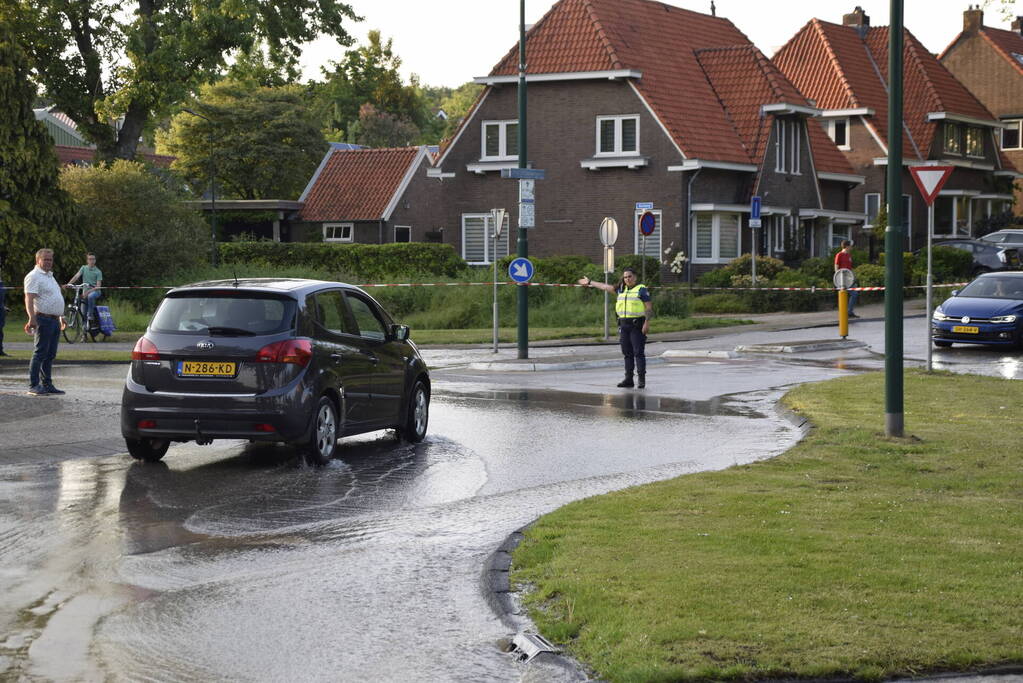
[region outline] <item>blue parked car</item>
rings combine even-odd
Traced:
[[[1007,345],[1023,348],[1023,272],[998,272],[982,274],[961,290],[952,292],[952,296],[936,308],[932,316],[931,329],[932,340],[937,347],[948,347],[955,343]]]

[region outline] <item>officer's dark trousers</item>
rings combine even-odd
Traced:
[[[634,371],[638,371],[639,375],[644,376],[646,371],[645,346],[646,337],[642,331],[644,317],[639,318],[623,318],[619,320],[620,343],[624,359],[626,376],[633,377]]]

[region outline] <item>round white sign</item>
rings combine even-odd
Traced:
[[[839,289],[847,289],[853,285],[855,278],[853,271],[847,268],[843,268],[836,271],[833,278],[834,286]]]
[[[618,225],[615,219],[610,217],[605,217],[600,224],[599,233],[600,240],[605,247],[609,247],[614,245],[618,236]]]

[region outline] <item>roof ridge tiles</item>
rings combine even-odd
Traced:
[[[607,53],[611,63],[610,65],[612,69],[621,69],[625,68],[623,62],[619,58],[616,50],[600,19],[594,6],[592,0],[583,0],[583,5],[600,41],[603,45]]]

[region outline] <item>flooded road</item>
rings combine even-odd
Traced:
[[[525,668],[497,645],[512,632],[491,609],[484,583],[485,561],[510,532],[570,501],[624,487],[772,456],[794,444],[799,431],[773,409],[783,389],[772,386],[764,362],[659,365],[654,376],[663,388],[646,393],[606,391],[617,369],[493,378],[469,373],[436,377],[430,432],[422,445],[400,444],[385,432],[342,440],[340,458],[324,469],[307,468],[289,448],[233,442],[175,445],[159,465],[134,463],[123,453],[58,459],[0,458],[0,606],[0,678],[58,680],[519,680]],[[112,370],[93,387],[68,384],[70,405],[95,391],[101,401]],[[834,368],[797,368],[800,381],[843,375]],[[107,414],[95,428],[116,437],[116,425]],[[60,418],[61,411],[28,419],[17,428]]]

